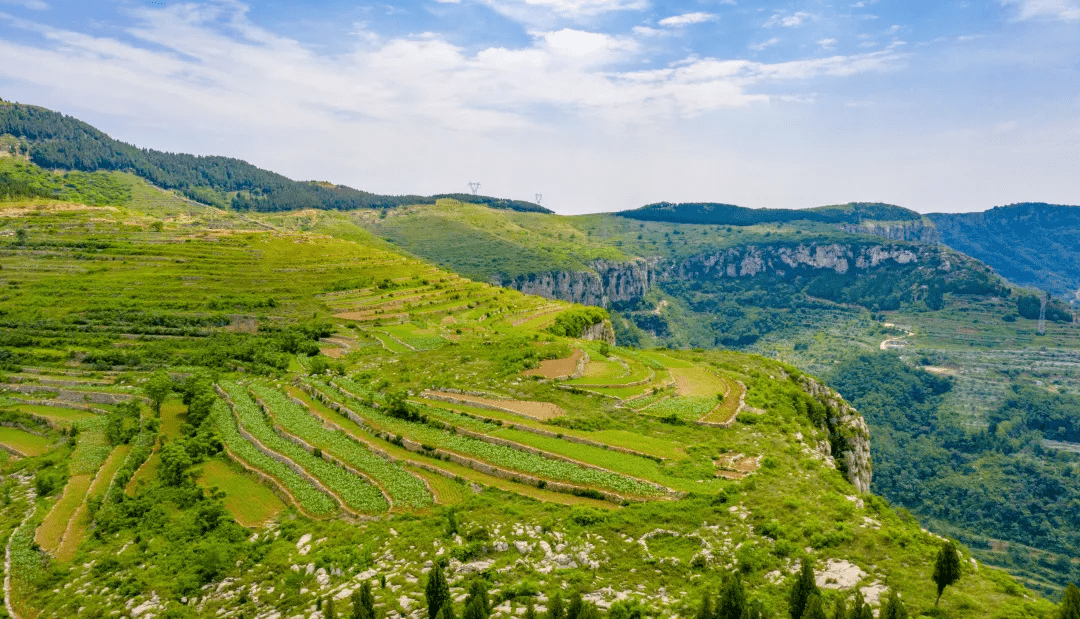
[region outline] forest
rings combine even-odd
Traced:
[[[919,517],[953,532],[970,547],[987,550],[999,540],[1042,549],[1058,555],[1030,553],[1013,559],[1043,565],[1028,565],[1033,571],[1052,570],[1062,579],[1080,580],[1080,569],[1067,558],[1080,544],[1080,491],[1075,482],[1080,472],[1080,458],[1071,452],[1047,449],[1043,440],[1080,441],[1075,411],[1080,409],[1080,396],[1052,393],[1039,387],[1015,386],[1006,401],[990,415],[991,424],[985,429],[967,427],[940,412],[944,395],[952,388],[951,380],[907,365],[894,353],[861,354],[839,365],[829,380],[864,416],[871,431],[874,466],[873,490]],[[962,533],[963,529],[983,534]]]
[[[825,223],[859,223],[865,220],[896,221],[918,221],[921,217],[918,213],[902,207],[880,203],[850,203],[845,205],[827,206],[805,209],[748,208],[729,204],[711,203],[675,203],[661,202],[617,213],[618,216],[640,220],[695,224],[748,226],[758,224],[796,221],[801,220]]]

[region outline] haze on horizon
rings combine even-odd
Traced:
[[[543,205],[565,214],[620,210],[658,201],[716,201],[752,207],[805,207],[852,201],[883,201],[925,212],[978,210],[1014,202],[1080,203],[1080,0],[761,2],[738,0],[422,0],[381,3],[206,0],[189,2],[0,0],[0,98],[48,107],[79,118],[128,143],[162,150],[237,157],[296,179],[326,180],[382,194],[467,192],[467,181],[479,181],[482,194],[529,200],[542,192]]]

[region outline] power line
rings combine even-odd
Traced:
[[[1044,292],[1040,299],[1040,313],[1038,323],[1038,331],[1039,335],[1045,335],[1045,322],[1046,308],[1049,296],[1049,293]]]

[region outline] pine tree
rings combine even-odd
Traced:
[[[1070,583],[1065,590],[1059,614],[1059,619],[1080,619],[1080,589],[1075,584]]]
[[[435,563],[431,571],[429,572],[425,589],[425,595],[428,611],[428,619],[435,619],[438,613],[450,598],[450,594],[449,587],[442,569],[438,563]]]
[[[561,592],[556,592],[554,596],[549,601],[546,615],[546,619],[565,619],[565,606]]]
[[[465,603],[467,608],[475,600],[482,611],[485,619],[490,615],[491,608],[488,596],[487,586],[485,582],[481,580],[475,580],[471,582]]]
[[[896,592],[891,589],[879,614],[879,619],[908,619],[908,613],[906,607]]]
[[[953,584],[959,580],[961,575],[961,567],[960,558],[955,545],[952,541],[948,541],[939,551],[936,561],[932,577],[937,586],[937,597],[935,601],[935,606],[937,606],[944,590],[948,586]]]
[[[444,604],[439,611],[437,615],[437,619],[455,619],[452,601],[448,599]]]
[[[537,619],[537,616],[533,601],[531,598],[527,602],[525,612],[522,619]]]
[[[714,617],[718,619],[742,619],[747,610],[747,603],[745,591],[741,579],[737,573],[726,578],[718,599]]]
[[[582,611],[584,603],[580,591],[575,591],[572,595],[567,606],[566,619],[578,619]]]
[[[849,617],[846,604],[846,600],[840,599],[837,603],[833,617],[833,619],[848,619]],[[858,619],[857,617],[854,619]]]
[[[714,614],[711,597],[707,591],[703,596],[702,602],[695,619],[714,619]]]
[[[795,584],[790,593],[789,598],[789,611],[792,619],[802,619],[811,595],[819,593],[815,580],[814,572],[809,559],[804,559],[801,569]]]

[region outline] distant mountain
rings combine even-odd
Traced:
[[[986,263],[1003,276],[1020,284],[1034,286],[1075,302],[1080,299],[1080,206],[1056,205],[1041,203],[1022,203],[997,207],[984,212],[948,214],[942,213],[926,215],[937,229],[941,242]]]
[[[619,216],[638,220],[711,225],[745,225],[797,221],[801,220],[837,224],[855,224],[870,220],[879,221],[917,221],[922,218],[919,213],[902,207],[880,203],[864,203],[860,202],[803,209],[747,208],[729,204],[715,203],[675,203],[661,202],[636,209],[615,213]]]
[[[552,212],[536,204],[518,200],[459,194],[424,196],[407,195],[393,196],[375,194],[332,183],[293,180],[234,158],[171,153],[141,148],[115,140],[87,123],[41,107],[0,101],[0,135],[13,135],[33,162],[47,168],[92,172],[99,170],[127,170],[163,188],[178,190],[191,199],[217,207],[241,210],[270,212],[313,208],[339,210],[387,208],[416,204],[434,204],[439,198],[454,198],[499,209],[548,213]]]

